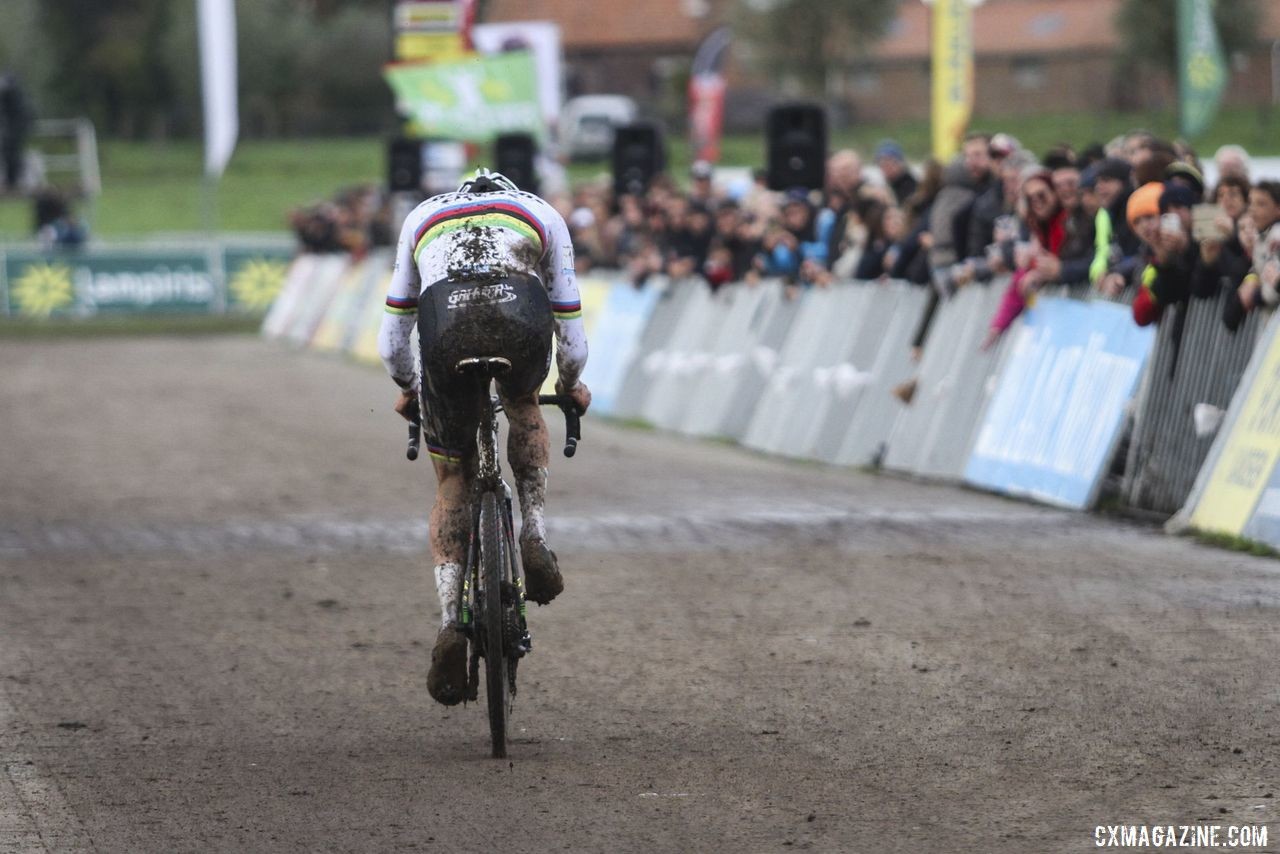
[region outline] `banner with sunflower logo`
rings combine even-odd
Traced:
[[[226,311],[254,314],[265,313],[282,286],[292,250],[285,248],[227,247],[211,244],[170,250],[103,248],[83,252],[59,254],[14,250],[3,253],[4,300],[0,307],[10,316],[35,319],[65,316],[85,317],[103,313],[220,313]]]

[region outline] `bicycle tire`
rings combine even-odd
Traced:
[[[503,637],[504,614],[502,600],[502,582],[506,563],[497,495],[486,492],[481,498],[480,517],[480,566],[485,610],[484,619],[486,690],[493,758],[506,758],[507,723],[509,704],[506,649]]]

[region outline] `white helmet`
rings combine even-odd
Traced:
[[[459,187],[458,192],[464,193],[513,192],[518,192],[519,190],[515,183],[500,173],[491,171],[482,167],[477,169],[473,176]]]

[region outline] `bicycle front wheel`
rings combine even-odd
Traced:
[[[482,495],[480,513],[480,564],[484,614],[483,630],[485,650],[486,694],[491,734],[492,756],[496,758],[506,758],[507,723],[510,707],[508,680],[508,664],[503,634],[505,618],[502,600],[502,586],[506,556],[497,496],[492,492]]]

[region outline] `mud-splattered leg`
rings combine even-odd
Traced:
[[[447,625],[455,620],[463,570],[466,561],[469,536],[469,517],[467,505],[470,483],[467,467],[462,464],[433,460],[438,482],[435,502],[430,514],[430,536],[436,586],[441,605],[442,625]]]
[[[508,441],[508,458],[515,478],[522,518],[521,540],[545,540],[544,512],[547,475],[549,436],[544,418],[536,402],[536,397],[532,396],[503,402],[510,427]]]
[[[527,397],[503,402],[510,428],[508,446],[508,456],[515,478],[521,508],[522,526],[520,545],[528,599],[539,604],[547,604],[563,590],[563,582],[555,556],[547,546],[544,518],[549,438],[545,422],[536,402],[536,393]]]

